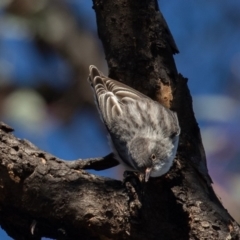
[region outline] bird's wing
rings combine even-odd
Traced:
[[[148,98],[147,96],[128,86],[115,80],[109,78],[103,75],[95,66],[91,65],[90,70],[89,80],[94,91],[95,97],[97,101],[99,109],[104,121],[109,125],[112,120],[117,116],[122,114],[124,104],[131,102],[129,101],[134,101],[141,98]]]
[[[167,122],[167,124],[166,124],[169,130],[170,130],[169,135],[172,138],[174,138],[180,135],[180,131],[181,131],[178,120],[177,114],[175,112],[171,111],[168,110],[169,114],[170,115],[168,116],[172,118],[172,120]]]

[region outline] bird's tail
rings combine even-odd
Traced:
[[[100,76],[98,77],[102,77],[104,76],[102,72],[98,70],[98,68],[96,66],[92,65],[90,65],[89,68],[90,73],[88,78],[88,82],[89,81],[91,85],[93,85],[93,81],[95,77]]]

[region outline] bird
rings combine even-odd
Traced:
[[[96,104],[101,118],[107,129],[109,137],[109,141],[114,153],[116,160],[125,167],[125,170],[138,172],[144,175],[145,183],[152,177],[159,177],[167,173],[171,167],[176,154],[179,140],[180,130],[177,114],[169,109],[140,92],[118,81],[105,76],[96,66],[90,65],[89,69],[90,73],[88,79],[93,90]]]

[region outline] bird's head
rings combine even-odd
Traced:
[[[172,165],[173,160],[175,156],[178,143],[178,136],[175,135],[170,137],[159,139],[158,140],[145,137],[135,137],[131,142],[129,148],[129,154],[130,160],[133,166],[136,170],[145,174],[145,181],[147,182],[150,176],[154,177],[158,177],[164,174],[169,170]]]

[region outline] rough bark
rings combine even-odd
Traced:
[[[111,155],[103,158],[72,162],[63,161],[38,149],[26,140],[19,140],[12,135],[12,129],[6,125],[2,123],[0,127],[0,224],[5,231],[15,239],[38,239],[42,236],[60,239],[176,239],[240,239],[240,233],[239,226],[224,208],[216,196],[211,186],[211,180],[208,175],[205,156],[199,129],[192,108],[192,100],[187,85],[187,80],[177,72],[172,55],[178,50],[164,19],[159,10],[157,0],[94,0],[94,8],[96,12],[99,36],[103,44],[109,68],[110,76],[132,86],[177,112],[182,130],[180,143],[177,156],[174,165],[168,174],[159,178],[152,178],[144,187],[135,176],[130,176],[124,184],[119,181],[96,176],[87,173],[82,169],[101,169],[116,163]]]

